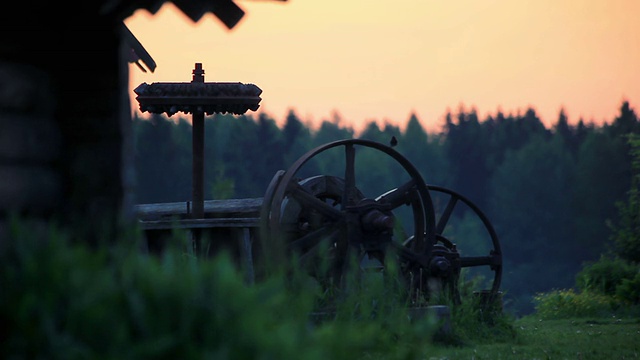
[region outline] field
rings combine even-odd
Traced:
[[[534,316],[528,316],[515,321],[516,335],[513,339],[502,343],[472,344],[467,344],[457,347],[437,347],[423,358],[427,359],[635,359],[640,358],[640,319],[584,319],[562,320],[542,320]]]

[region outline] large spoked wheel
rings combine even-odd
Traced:
[[[433,261],[439,258],[448,261],[452,266],[449,272],[450,278],[443,278],[443,284],[448,288],[456,303],[461,303],[458,280],[462,269],[478,269],[477,274],[484,278],[486,288],[475,292],[484,297],[484,301],[495,301],[499,292],[502,274],[502,254],[497,234],[487,216],[472,202],[467,198],[456,192],[441,186],[427,185],[435,204],[434,208],[437,220],[435,229],[437,242],[432,253]],[[471,229],[476,237],[460,234],[460,222],[461,212],[466,212],[467,223],[477,224],[477,227],[484,227],[484,234],[477,228]],[[481,240],[485,244],[478,244]],[[459,243],[466,240],[468,243]]]
[[[353,269],[354,263],[362,271],[374,269],[384,271],[389,254],[393,254],[400,264],[403,278],[410,282],[406,285],[415,287],[423,269],[427,269],[432,247],[435,243],[435,219],[432,202],[426,185],[419,173],[409,161],[392,148],[377,142],[360,139],[347,139],[333,142],[314,148],[298,159],[287,171],[276,174],[265,195],[261,217],[261,238],[265,259],[273,265],[286,265],[292,258],[322,285],[342,287],[347,272]],[[363,176],[356,180],[357,156],[361,151],[385,154],[395,160],[394,164],[404,171],[401,182],[377,193],[369,194],[360,186]],[[344,165],[341,175],[316,175],[301,179],[304,166],[312,160],[330,152],[336,154],[343,153],[341,161]],[[400,209],[409,210],[409,215],[399,216]],[[390,169],[380,168],[380,172],[384,173]]]

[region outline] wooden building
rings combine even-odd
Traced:
[[[46,223],[52,220],[75,229],[83,229],[89,237],[94,236],[104,225],[108,228],[133,219],[133,193],[134,183],[131,111],[128,91],[129,65],[134,44],[123,21],[140,8],[156,13],[165,1],[133,0],[93,0],[80,2],[40,1],[36,2],[17,1],[0,12],[0,242],[6,237],[9,215],[16,214]],[[234,28],[245,12],[231,0],[174,0],[173,4],[196,23],[206,12],[212,12],[229,28]],[[149,67],[152,60],[141,56]]]

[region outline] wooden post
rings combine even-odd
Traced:
[[[200,109],[194,109],[192,116],[192,193],[192,199],[193,203],[192,212],[192,217],[195,219],[204,218],[204,111]],[[192,83],[204,83],[204,71],[202,68],[202,63],[196,63],[193,72],[193,76]]]

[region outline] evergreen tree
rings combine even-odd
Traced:
[[[288,113],[285,123],[282,130],[283,142],[283,151],[285,166],[287,169],[296,161],[308,151],[312,149],[311,145],[312,139],[311,130],[302,123],[295,113],[292,109]],[[306,164],[304,168],[300,171],[299,175],[304,178],[319,174],[319,165],[316,158]]]
[[[513,297],[523,297],[527,298],[540,291],[546,291],[554,287],[565,287],[573,284],[573,277],[585,255],[581,243],[574,237],[573,218],[571,204],[573,180],[573,160],[563,143],[559,139],[547,140],[543,136],[538,136],[518,150],[506,154],[504,161],[496,171],[491,181],[490,209],[494,226],[500,237],[504,256],[505,267],[510,269],[504,283]]]
[[[323,120],[320,125],[317,131],[314,133],[312,142],[314,147],[318,146],[339,140],[349,139],[354,137],[354,130],[350,127],[341,127],[342,120],[338,114],[335,113],[332,120]]]
[[[475,109],[466,114],[462,106],[457,115],[457,123],[453,122],[448,115],[445,128],[446,138],[444,145],[447,161],[451,169],[452,183],[450,187],[467,197],[481,208],[486,208],[487,183],[489,178],[489,171],[487,167],[489,139],[483,131]]]
[[[629,137],[629,143],[631,147],[632,165],[632,173],[631,186],[628,192],[626,201],[621,201],[617,203],[619,219],[616,223],[610,222],[609,225],[612,230],[612,234],[611,238],[613,242],[616,254],[623,259],[640,265],[640,134],[631,134]]]
[[[285,164],[284,153],[284,144],[283,135],[275,120],[269,117],[266,114],[262,113],[258,116],[257,141],[253,146],[256,152],[256,157],[251,165],[258,179],[262,179],[257,185],[265,191],[269,183],[278,170],[285,170],[290,164]]]
[[[353,138],[354,133],[352,129],[346,128],[341,128],[338,121],[334,118],[334,121],[324,120],[313,136],[312,142],[313,148],[327,144],[335,141]],[[323,156],[316,159],[319,173],[343,177],[345,169],[345,157],[344,152],[336,151],[324,152]]]
[[[366,124],[364,129],[357,138],[375,141],[386,144],[388,144],[391,139],[389,135],[384,133],[380,128],[377,122],[373,120],[369,120]]]
[[[153,115],[148,121],[135,117],[133,123],[135,138],[134,144],[135,150],[134,158],[136,179],[136,198],[138,203],[148,203],[186,201],[191,198],[191,150],[189,141],[189,147],[181,140],[187,137],[179,133],[184,127],[178,128],[174,122],[161,115]]]
[[[427,184],[440,185],[446,184],[450,180],[444,154],[444,150],[439,141],[440,136],[428,134],[423,127],[416,115],[412,113],[408,120],[404,133],[400,136],[397,148],[419,171]]]
[[[554,136],[559,137],[565,144],[570,152],[571,152],[572,156],[576,156],[580,143],[580,139],[578,138],[577,129],[568,124],[568,118],[565,112],[564,108],[562,108],[559,113],[558,119],[556,123],[553,127]]]
[[[576,219],[580,225],[576,227],[574,236],[580,239],[585,256],[585,260],[594,260],[604,251],[606,241],[609,237],[610,232],[605,223],[606,219],[613,218],[616,210],[614,204],[624,198],[625,189],[629,189],[629,164],[624,155],[626,149],[621,139],[613,138],[602,129],[589,133],[579,148],[576,164],[576,180],[574,186],[574,203]]]
[[[640,133],[640,125],[636,114],[634,109],[630,105],[628,101],[623,101],[620,108],[620,113],[613,121],[611,125],[606,127],[608,133],[612,136],[617,137],[621,136],[625,136],[632,133]]]

